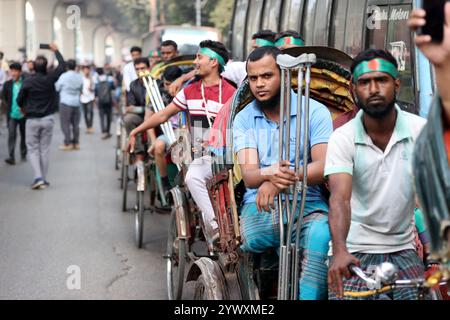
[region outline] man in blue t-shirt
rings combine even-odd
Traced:
[[[242,250],[260,253],[270,248],[276,248],[280,246],[279,219],[275,200],[282,191],[302,179],[293,170],[295,159],[295,147],[299,143],[302,150],[303,138],[299,141],[295,138],[297,110],[297,95],[292,91],[292,99],[290,153],[290,161],[280,163],[278,154],[280,95],[281,74],[275,58],[282,52],[278,49],[273,47],[262,47],[251,53],[247,61],[247,69],[250,88],[256,100],[242,110],[236,117],[233,124],[234,150],[237,154],[244,182],[247,188],[241,213],[241,228],[243,241]],[[320,185],[324,182],[323,173],[328,140],[333,130],[331,115],[326,107],[311,99],[310,110],[310,155],[308,163],[308,190],[304,218],[301,230],[302,264],[300,279],[300,299],[308,300],[327,299],[327,270],[326,261],[330,238],[327,213],[328,209],[327,202],[320,189]],[[297,208],[298,215],[300,204]]]

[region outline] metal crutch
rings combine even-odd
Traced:
[[[299,263],[300,247],[300,233],[305,204],[307,187],[307,165],[304,165],[302,183],[297,182],[294,187],[281,193],[278,198],[279,217],[280,225],[280,256],[278,298],[280,300],[293,300],[297,299],[298,293]],[[313,54],[304,54],[296,58],[288,55],[281,55],[277,57],[277,62],[281,69],[282,73],[281,96],[280,102],[279,149],[279,156],[281,161],[290,159],[290,141],[291,89],[291,79],[292,71],[299,70],[299,84],[297,108],[296,129],[296,141],[300,141],[301,135],[302,103],[302,92],[304,72],[304,68],[306,68],[306,79],[305,96],[306,104],[305,109],[304,124],[303,163],[308,164],[309,132],[309,98],[311,66],[316,62],[316,56]],[[294,243],[292,243],[292,232],[294,228],[295,216],[298,200],[298,192],[302,191],[301,206],[296,228],[296,238]],[[296,144],[294,170],[299,175],[301,170],[300,163],[300,144]],[[283,141],[286,141],[285,151],[283,154]],[[293,192],[293,200],[291,204],[290,196]],[[286,216],[287,232],[284,221]]]

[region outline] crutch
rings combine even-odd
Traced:
[[[283,55],[278,56],[277,62],[281,69],[281,85],[279,139],[279,161],[290,160],[290,141],[291,91],[291,80],[293,71],[298,69],[298,93],[296,127],[296,141],[300,141],[302,132],[303,92],[303,81],[305,77],[305,111],[303,127],[303,145],[296,144],[294,170],[298,176],[303,170],[303,177],[302,182],[296,182],[294,187],[283,191],[278,198],[278,203],[280,231],[280,254],[278,296],[278,300],[296,300],[298,296],[299,264],[300,260],[300,234],[305,205],[307,189],[307,165],[309,157],[309,105],[311,73],[311,67],[316,61],[316,56],[312,54],[304,54],[298,57]],[[292,244],[292,231],[294,230],[296,209],[297,208],[299,192],[301,192],[301,204],[296,226],[296,233],[295,242]],[[303,152],[303,167],[300,166],[300,155],[301,147]],[[290,199],[291,194],[293,199]]]
[[[151,77],[149,72],[141,72],[140,75],[142,79],[148,95],[152,104],[152,105],[157,112],[163,110],[165,107],[160,94],[159,89],[155,87],[156,83]],[[172,127],[169,122],[164,122],[166,123],[161,124],[161,128],[165,135],[169,138],[169,141],[171,144],[176,141],[174,132]]]

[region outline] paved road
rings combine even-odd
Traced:
[[[32,191],[29,186],[32,181],[32,171],[28,163],[20,163],[12,168],[3,162],[7,155],[5,123],[1,125],[0,148],[0,299],[166,299],[165,266],[163,256],[169,215],[148,214],[145,227],[144,249],[138,250],[134,242],[134,214],[121,212],[121,191],[119,187],[118,172],[114,171],[114,139],[101,141],[98,126],[94,135],[86,135],[82,122],[81,151],[59,152],[58,147],[63,141],[58,121],[54,129],[49,177],[51,187],[46,190]],[[81,290],[69,290],[66,283],[69,276],[67,269],[71,265],[79,266],[81,271]],[[94,122],[98,123],[97,113]]]

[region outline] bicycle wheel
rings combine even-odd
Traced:
[[[175,209],[172,210],[169,227],[166,258],[167,258],[167,271],[166,269],[168,296],[169,300],[181,300],[183,291],[184,277],[186,262],[186,239],[179,239],[177,230],[176,215]]]
[[[144,215],[144,192],[139,190],[138,195],[138,203],[137,201],[138,207],[135,214],[135,231],[136,243],[139,249],[142,248],[143,242],[143,237]]]

